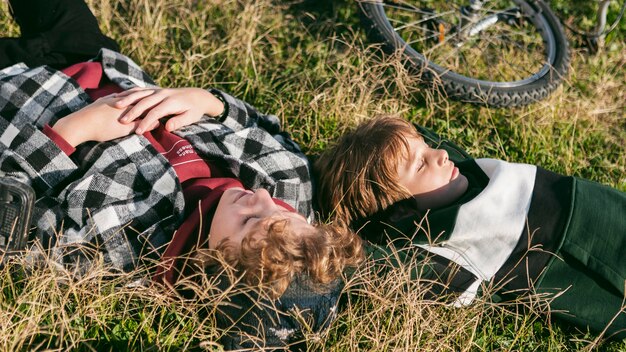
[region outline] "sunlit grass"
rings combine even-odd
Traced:
[[[311,156],[318,153],[345,130],[377,114],[397,114],[431,128],[467,149],[472,155],[538,164],[553,171],[585,177],[626,191],[626,106],[624,102],[626,51],[623,34],[613,38],[601,55],[589,57],[582,49],[573,48],[571,73],[562,87],[544,101],[523,108],[496,110],[449,101],[428,87],[420,86],[396,57],[381,58],[378,47],[369,45],[361,32],[355,4],[349,1],[322,1],[148,0],[126,1],[88,1],[100,21],[102,30],[119,41],[123,51],[144,67],[163,86],[218,87],[280,117],[284,126]],[[222,332],[216,330],[212,319],[199,315],[196,303],[150,288],[130,284],[144,274],[112,275],[100,267],[78,282],[52,266],[25,273],[15,264],[0,269],[0,350],[139,350],[220,349],[217,340]],[[515,312],[515,307],[486,301],[467,308],[453,308],[422,299],[424,289],[406,279],[406,267],[378,276],[363,270],[352,279],[345,309],[329,331],[311,337],[311,348],[332,351],[434,350],[443,351],[566,351],[588,349],[626,350],[625,343],[596,341],[594,335],[567,330],[548,321],[535,304],[529,313]],[[6,35],[18,35],[17,27],[8,19],[4,1],[0,13],[0,26]],[[203,301],[205,306],[217,305],[220,296]]]

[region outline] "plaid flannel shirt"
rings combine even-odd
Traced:
[[[70,158],[40,131],[45,124],[53,124],[59,119],[88,105],[91,100],[75,81],[61,72],[45,66],[33,68],[18,64],[0,71],[0,177],[11,177],[32,185],[37,195],[33,219],[35,237],[41,241],[55,260],[64,266],[93,261],[93,253],[101,253],[104,260],[117,269],[128,270],[136,267],[140,258],[158,258],[182,221],[184,202],[181,186],[172,167],[164,157],[158,153],[144,137],[135,135],[100,143],[91,142],[81,145]],[[206,116],[198,123],[182,128],[174,133],[189,140],[201,157],[211,160],[219,160],[250,189],[265,188],[275,197],[283,200],[312,220],[312,188],[307,161],[295,143],[284,133],[280,133],[279,122],[275,116],[262,114],[249,105],[224,93],[215,91],[224,97],[229,113],[221,123]],[[102,63],[104,71],[110,80],[124,89],[155,86],[150,77],[129,58],[104,48],[94,60]]]

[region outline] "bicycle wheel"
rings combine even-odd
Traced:
[[[525,105],[547,97],[559,84],[567,72],[569,65],[568,44],[563,30],[556,16],[543,1],[506,0],[484,1],[464,0],[359,0],[363,23],[371,40],[381,43],[387,53],[401,52],[408,68],[423,80],[437,84],[453,99],[497,107],[507,107]]]

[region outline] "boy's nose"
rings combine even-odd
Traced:
[[[437,153],[438,162],[440,165],[444,165],[447,163],[448,159],[448,154],[446,150],[442,149],[437,149]]]
[[[255,191],[253,197],[252,195],[253,204],[256,205],[263,207],[264,209],[268,209],[272,207],[274,203],[271,196],[267,190],[261,188]]]

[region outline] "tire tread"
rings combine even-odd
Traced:
[[[497,87],[491,86],[485,89],[478,83],[470,84],[453,79],[443,74],[438,74],[429,66],[430,62],[422,60],[414,56],[405,55],[405,66],[423,81],[437,86],[444,91],[448,98],[476,104],[500,108],[507,108],[528,105],[547,98],[559,86],[569,70],[570,59],[568,46],[563,28],[549,6],[542,1],[536,1],[535,5],[539,6],[556,38],[557,56],[555,66],[545,75],[536,81],[528,84],[516,87]],[[401,50],[399,36],[387,26],[388,23],[381,5],[377,2],[365,1],[359,3],[362,22],[370,41],[382,44],[383,51],[388,54],[393,54],[397,51]]]

